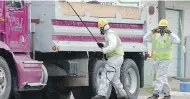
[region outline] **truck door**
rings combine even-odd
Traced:
[[[6,42],[13,52],[29,52],[29,37],[28,20],[28,8],[27,4],[25,4],[23,0],[6,0],[6,7],[5,5],[6,13],[5,11],[6,15],[5,14],[6,22],[5,27],[6,29]]]
[[[0,41],[4,41],[5,25],[5,18],[4,5],[4,1],[0,1]]]

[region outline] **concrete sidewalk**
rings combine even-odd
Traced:
[[[172,99],[190,99],[190,93],[184,92],[171,92]],[[140,92],[140,94],[138,98],[139,99],[146,99],[152,94],[149,92],[147,92],[143,90]],[[159,99],[162,99],[163,97],[163,95],[161,95]]]

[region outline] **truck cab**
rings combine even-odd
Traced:
[[[30,25],[29,15],[28,4],[23,1],[5,0],[7,1],[0,1],[0,31],[1,39],[0,44],[0,62],[1,66],[0,67],[1,81],[0,85],[2,86],[0,89],[0,98],[3,99],[8,99],[10,96],[11,89],[13,93],[20,93],[24,91],[35,90],[41,90],[46,84],[48,75],[45,75],[46,70],[44,66],[42,61],[33,60],[30,56]]]

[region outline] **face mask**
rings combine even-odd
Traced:
[[[102,27],[101,26],[100,31],[101,35],[104,35],[106,32],[107,31],[110,29],[109,25],[106,25]]]
[[[100,30],[101,35],[104,35],[105,34],[104,27],[101,27]]]
[[[162,37],[165,33],[166,32],[165,27],[159,27],[159,30],[158,30]]]

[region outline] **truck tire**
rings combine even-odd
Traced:
[[[0,90],[0,99],[8,99],[11,91],[11,75],[9,67],[7,63],[4,58],[0,56],[0,84],[2,87]]]
[[[90,67],[90,71],[91,75],[90,73],[91,82],[89,83],[91,83],[92,93],[93,96],[97,94],[99,82],[100,81],[101,71],[103,68],[105,64],[104,64],[102,60],[96,60]],[[110,82],[109,88],[107,94],[107,98],[109,98],[111,94],[112,88],[112,86]]]
[[[73,97],[74,95],[75,99],[89,99],[97,94],[98,87],[98,83],[99,79],[98,79],[101,74],[101,70],[104,65],[102,61],[103,60],[100,60],[94,59],[90,61],[89,68],[89,80],[90,84],[89,87],[79,87],[73,88],[72,93],[73,91]],[[109,86],[107,97],[109,97],[111,95],[112,87],[110,83],[110,88]]]
[[[121,68],[121,81],[123,84],[125,90],[129,96],[129,99],[137,99],[138,96],[140,91],[140,77],[138,68],[135,62],[131,59],[125,59],[123,64]]]

